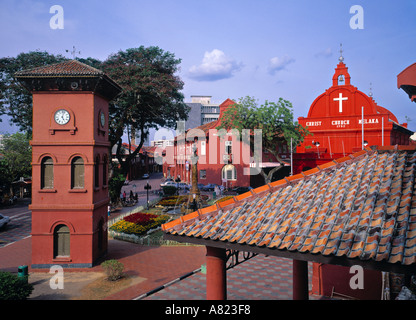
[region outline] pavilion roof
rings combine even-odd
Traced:
[[[210,246],[262,253],[304,260],[345,265],[362,264],[374,269],[408,272],[409,267],[414,271],[416,260],[416,191],[415,187],[416,161],[415,147],[408,146],[368,148],[357,153],[334,161],[294,176],[268,184],[231,199],[186,215],[162,226],[166,238],[177,241],[203,244]]]

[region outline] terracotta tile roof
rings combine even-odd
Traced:
[[[15,78],[24,77],[61,77],[68,76],[72,77],[89,76],[100,76],[105,74],[101,71],[76,60],[69,60],[63,62],[34,68],[20,71],[15,73]]]
[[[416,191],[415,187],[416,169],[416,158],[415,147],[406,147],[367,149],[353,155],[334,161],[297,175],[274,182],[210,207],[199,210],[163,225],[162,228],[167,235],[244,245],[301,253],[309,253],[332,257],[356,258],[362,260],[379,262],[398,263],[405,265],[416,263]]]

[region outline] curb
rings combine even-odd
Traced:
[[[170,286],[192,275],[201,271],[201,268],[199,268],[186,274],[159,287],[148,292],[137,297],[132,299],[133,300],[140,300],[149,296]]]

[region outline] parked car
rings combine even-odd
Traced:
[[[3,216],[5,215],[0,214],[0,228],[2,228],[6,226],[10,221],[10,218],[7,216]]]
[[[166,186],[175,186],[176,188],[176,182],[172,181],[174,180],[169,178],[167,179],[162,183],[160,185],[161,187]]]
[[[147,179],[151,176],[150,175],[146,173],[147,174],[142,174],[144,175],[140,178],[143,179]]]
[[[250,187],[236,187],[232,189],[232,191],[237,193],[238,194],[242,194],[247,192],[251,190],[252,188],[253,190],[253,188],[249,186]]]
[[[201,190],[206,191],[214,191],[214,190],[217,185],[215,184],[207,184],[207,185],[202,187]]]
[[[183,182],[179,182],[178,184],[177,182],[177,188],[187,190],[191,189],[189,188],[191,187],[187,184]]]

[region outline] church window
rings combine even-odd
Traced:
[[[61,224],[56,227],[54,231],[54,243],[53,247],[54,253],[54,258],[59,257],[70,256],[70,232],[68,226]]]
[[[84,162],[82,158],[80,157],[76,157],[72,160],[71,165],[71,188],[74,189],[80,189],[84,188]]]
[[[236,180],[237,178],[237,172],[235,166],[228,164],[230,165],[225,165],[222,170],[222,179],[225,180],[229,181],[230,180]]]
[[[228,154],[232,154],[232,141],[225,141],[225,153]]]
[[[54,186],[53,164],[53,161],[51,157],[44,157],[41,162],[41,189],[52,189]]]

